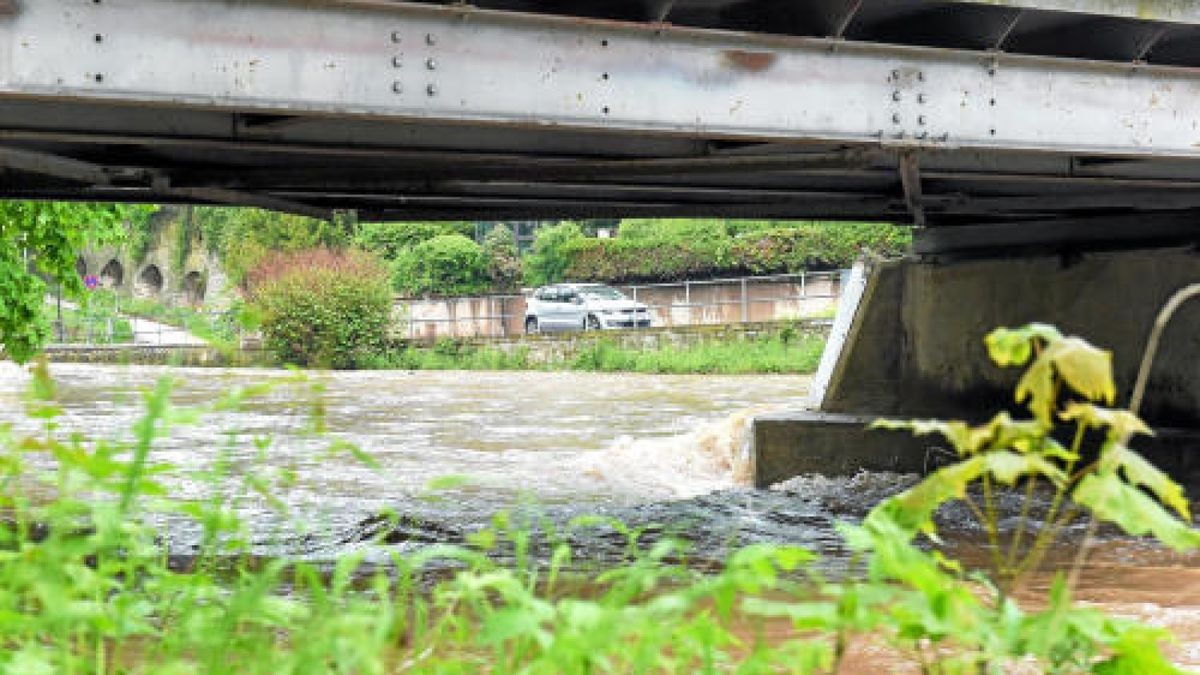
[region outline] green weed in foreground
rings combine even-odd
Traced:
[[[824,337],[805,333],[790,333],[766,338],[704,342],[680,346],[669,345],[651,349],[630,349],[603,338],[592,340],[570,357],[555,355],[543,360],[534,360],[528,348],[519,347],[509,350],[467,344],[446,340],[430,348],[411,348],[369,358],[362,363],[361,367],[424,370],[559,370],[688,374],[810,373],[815,371],[825,344]]]
[[[621,523],[587,516],[569,524],[571,529],[607,528],[627,538],[625,562],[583,574],[570,546],[557,543],[548,562],[529,559],[531,531],[498,514],[490,528],[470,535],[468,545],[435,545],[408,556],[394,555],[390,570],[367,571],[358,552],[341,555],[328,570],[295,560],[252,561],[248,526],[237,516],[237,495],[269,496],[288,485],[289,475],[232,474],[225,453],[215,450],[212,468],[190,477],[206,485],[209,494],[188,500],[172,497],[164,481],[178,471],[155,460],[153,443],[172,424],[193,422],[198,412],[172,408],[166,381],[146,395],[146,412],[129,443],[58,438],[52,383],[43,367],[36,373],[29,416],[44,421],[45,432],[27,439],[0,428],[0,672],[358,673],[835,672],[856,640],[884,642],[927,672],[1005,672],[1017,663],[1048,672],[1175,673],[1158,650],[1167,633],[1071,604],[1069,583],[1058,579],[1040,611],[1028,611],[986,577],[912,543],[921,531],[932,535],[937,505],[967,495],[966,484],[983,480],[994,490],[1025,477],[1056,481],[1048,463],[1074,461],[1068,449],[1056,449],[1023,425],[1045,425],[1045,391],[1071,391],[1085,399],[1108,396],[1112,386],[1101,353],[1040,328],[993,334],[992,355],[1019,365],[1033,359],[1018,395],[1030,400],[1035,419],[971,429],[948,422],[935,428],[957,442],[964,459],[874,508],[861,525],[843,527],[847,543],[866,560],[866,575],[831,582],[811,569],[812,554],[794,545],[752,545],[732,553],[723,569],[709,573],[687,568],[685,544],[668,540],[645,545]],[[1175,548],[1195,548],[1200,535],[1144,494],[1137,499],[1114,483],[1145,486],[1178,511],[1175,485],[1116,445],[1106,445],[1094,467],[1073,485],[1078,507],[1133,534],[1149,531]],[[163,514],[190,519],[202,529],[201,545],[184,570],[171,569],[154,520]],[[1060,415],[1117,431],[1137,430],[1134,416],[1080,402]],[[516,552],[515,563],[501,566],[487,555],[499,545]],[[227,410],[255,392],[241,390],[211,406]]]

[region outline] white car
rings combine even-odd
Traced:
[[[564,283],[541,287],[527,300],[524,326],[527,333],[573,330],[589,330],[646,327],[651,325],[650,313],[646,305],[632,300],[616,289],[601,284]]]

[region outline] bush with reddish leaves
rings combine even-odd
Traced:
[[[246,283],[249,302],[260,314],[266,347],[285,363],[315,367],[352,368],[382,347],[390,323],[392,299],[388,269],[372,255],[355,251],[343,252],[324,249],[312,249],[298,252],[270,254],[248,273]]]

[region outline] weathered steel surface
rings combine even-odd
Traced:
[[[932,146],[1198,156],[1200,137],[1193,112],[1200,97],[1200,76],[1183,69],[1144,68],[919,48],[850,43],[834,46],[824,40],[717,34],[680,29],[665,34],[639,26],[408,5],[350,2],[315,6],[309,3],[114,0],[100,4],[41,0],[0,25],[0,39],[10,46],[0,66],[0,91],[8,95],[215,108],[285,115],[313,114],[693,134],[725,138],[814,140],[866,143],[900,141]],[[289,120],[284,117],[262,123],[268,129]]]
[[[507,1],[503,6],[535,13],[367,0],[213,2],[209,0],[40,0],[13,4],[0,18],[0,146],[10,148],[0,188],[8,197],[242,200],[300,211],[359,207],[364,218],[541,217],[637,215],[906,218],[932,225],[1133,211],[1193,211],[1200,205],[1189,193],[1200,184],[1200,70],[1129,62],[1189,63],[1197,9],[1193,3],[1111,0],[931,2],[908,0],[759,1],[753,8],[733,0],[587,4]],[[810,24],[762,21],[789,7]],[[646,23],[664,14],[688,27]]]

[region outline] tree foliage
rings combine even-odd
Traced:
[[[87,243],[107,243],[121,240],[125,235],[125,222],[141,222],[150,214],[151,207],[67,202],[0,201],[0,345],[10,358],[23,363],[36,354],[49,338],[50,330],[44,311],[44,298],[51,284],[59,286],[67,297],[80,297],[84,287],[74,268],[77,256]]]
[[[492,228],[484,238],[483,252],[487,268],[488,280],[494,290],[513,290],[519,285],[522,272],[521,262],[513,232],[506,225],[500,224]]]
[[[482,292],[488,288],[487,265],[482,248],[472,240],[459,234],[438,235],[405,250],[395,262],[393,278],[395,288],[403,292],[421,295],[462,295]]]
[[[407,250],[416,245],[441,235],[454,234],[470,237],[474,235],[475,227],[474,223],[462,221],[449,221],[445,222],[378,222],[360,223],[353,239],[353,244],[360,249],[373,253],[387,261],[395,261]]]
[[[569,254],[564,248],[571,242],[583,239],[584,235],[578,224],[567,221],[540,229],[535,238],[531,252],[525,257],[524,270],[526,283],[536,286],[563,280],[571,261]]]
[[[344,224],[297,215],[244,207],[224,207],[204,206],[194,208],[193,223],[198,228],[207,249],[219,255],[225,270],[235,282],[243,281],[247,273],[272,252],[291,252],[317,248],[341,248],[349,244],[350,234]]]

